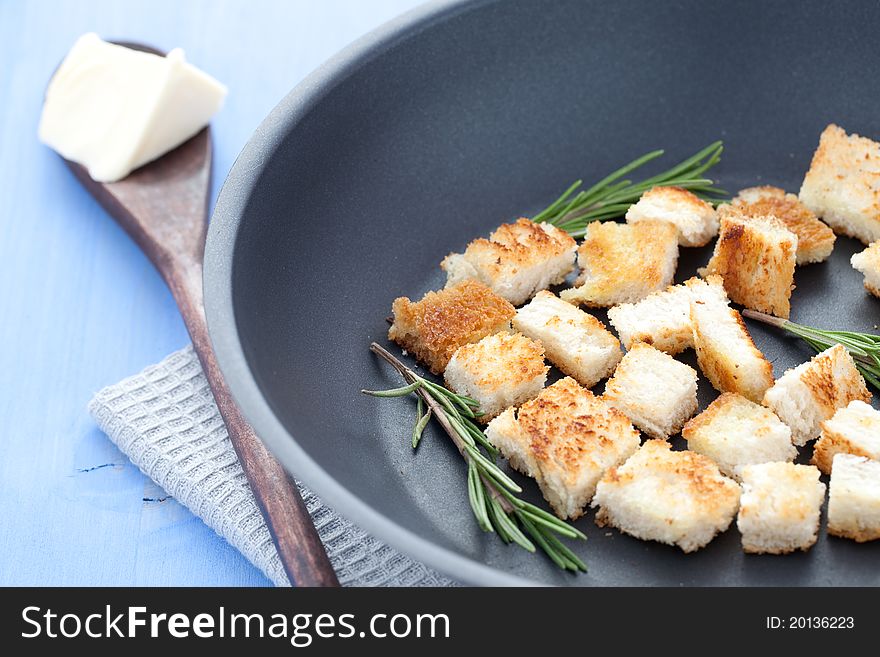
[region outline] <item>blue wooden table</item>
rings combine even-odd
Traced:
[[[188,343],[186,334],[167,289],[146,259],[80,187],[56,155],[37,142],[36,131],[44,86],[56,65],[79,34],[93,30],[106,38],[142,41],[166,50],[183,46],[190,60],[229,86],[227,103],[214,122],[215,158],[214,196],[240,148],[273,105],[308,73],[353,39],[419,3],[409,0],[0,0],[0,439],[0,585],[268,585],[266,578],[198,519],[163,493],[136,469],[94,425],[85,409],[93,392],[141,369]]]

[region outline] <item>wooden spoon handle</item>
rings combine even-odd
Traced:
[[[219,368],[209,339],[203,304],[202,281],[202,269],[199,261],[164,269],[167,282],[176,300],[231,440],[271,534],[288,578],[297,586],[339,586],[337,578],[295,483],[268,451],[242,416],[232,397]]]

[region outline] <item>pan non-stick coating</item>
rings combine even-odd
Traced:
[[[246,416],[285,466],[351,520],[430,565],[467,582],[499,584],[529,580],[552,584],[643,585],[827,585],[880,583],[880,544],[859,545],[824,535],[810,552],[781,557],[743,555],[735,527],[695,554],[683,555],[677,548],[639,541],[594,525],[592,512],[577,523],[590,537],[576,548],[590,567],[587,575],[562,574],[544,556],[528,554],[478,530],[469,511],[462,461],[443,434],[431,427],[416,453],[408,445],[415,408],[408,400],[378,400],[360,395],[359,389],[397,385],[400,381],[367,350],[371,340],[385,341],[391,301],[402,294],[415,298],[445,283],[437,265],[444,256],[508,219],[538,211],[576,178],[592,181],[650,149],[666,148],[668,165],[718,138],[726,141],[723,163],[713,172],[729,191],[756,184],[775,184],[796,192],[822,129],[830,122],[879,138],[876,28],[880,23],[880,5],[873,3],[783,2],[779,3],[535,1],[435,3],[404,17],[350,47],[291,92],[265,121],[237,161],[222,191],[210,230],[205,283],[209,323],[222,368]],[[798,269],[792,319],[823,326],[870,330],[880,322],[880,301],[866,295],[848,260],[862,245],[841,237],[830,262]],[[752,324],[756,343],[773,362],[777,375],[811,356],[808,347]],[[688,277],[709,258],[707,250],[683,250],[677,281]],[[714,398],[710,385],[701,378],[701,405]],[[541,499],[533,483],[520,478],[530,499]]]

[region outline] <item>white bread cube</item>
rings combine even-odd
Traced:
[[[864,274],[864,287],[873,295],[880,297],[880,241],[873,243],[865,250],[852,256],[851,263],[854,268]]]
[[[820,472],[813,466],[775,462],[746,465],[741,470],[742,492],[737,520],[737,526],[742,535],[743,550],[748,553],[785,554],[798,550],[806,551],[817,541],[821,507],[824,502],[826,486],[819,480]]]
[[[663,289],[672,283],[678,260],[678,244],[677,229],[667,222],[643,221],[632,224],[623,224],[610,221],[588,224],[583,244],[578,248],[578,263],[582,271],[573,288],[561,291],[560,297],[571,303],[597,307],[606,307],[621,303],[630,303],[640,300],[652,292]]]
[[[830,123],[821,134],[818,147],[813,156],[810,168],[803,181],[799,196],[801,201],[837,232],[859,239],[866,244],[880,240],[880,186],[877,182],[880,177],[880,144],[867,138],[855,134],[849,135],[839,126]]]
[[[622,462],[638,448],[640,440],[638,433],[626,417],[570,378],[566,377],[543,390],[537,398],[523,405],[518,412],[511,408],[490,422],[486,430],[487,437],[509,461],[512,467],[536,479],[545,497],[560,518],[578,518],[593,495],[598,481],[607,469]]]
[[[464,345],[457,350],[448,363],[444,375],[447,386],[456,393],[471,397],[478,402],[479,421],[487,422],[507,408],[518,405],[537,396],[544,387],[549,367],[545,365],[542,345],[520,334],[498,333],[485,337],[476,343]]]
[[[773,371],[770,363],[756,347],[738,311],[729,307],[719,276],[710,276],[704,281],[690,281],[686,283],[691,292],[691,322],[693,327],[695,348],[700,369],[716,389],[722,392],[735,392],[754,402],[760,402],[765,392],[773,383]]]
[[[683,437],[687,440],[689,449],[709,457],[716,463],[723,474],[739,480],[739,471],[743,466],[760,463],[794,461],[798,453],[791,441],[791,430],[769,410],[735,393],[724,393],[715,400],[701,413],[689,421],[682,431]]]
[[[717,274],[723,278],[724,287],[730,299],[746,307],[785,318],[790,314],[790,297],[793,289],[798,240],[797,236],[786,228],[784,224],[772,216],[746,216],[730,205],[719,207],[720,231],[711,260],[701,274]]]
[[[781,188],[770,186],[760,186],[741,190],[730,203],[748,217],[757,216],[773,216],[779,220],[798,237],[796,261],[798,265],[822,262],[829,257],[833,249],[836,238],[830,227],[818,219],[815,214],[804,205],[796,195],[787,193]]]
[[[871,401],[872,397],[851,356],[843,346],[836,345],[812,357],[810,361],[785,372],[764,395],[763,404],[775,412],[778,417],[792,429],[792,439],[795,445],[801,446],[820,435],[822,422],[831,418],[837,410],[846,406],[854,400]]]
[[[443,260],[441,267],[447,274],[447,286],[469,278],[481,281],[502,297],[515,305],[523,304],[538,291],[563,282],[566,275],[574,269],[576,241],[565,232],[548,223],[536,223],[521,217],[515,223],[502,225],[490,235],[489,239],[480,238],[471,242],[463,254],[452,253]]]
[[[638,202],[631,206],[626,213],[626,222],[631,223],[647,220],[665,221],[674,225],[678,230],[679,245],[686,247],[703,247],[717,235],[719,226],[715,210],[711,204],[701,199],[690,191],[679,187],[654,187],[642,195]]]
[[[838,453],[833,459],[830,486],[827,529],[829,534],[862,542],[880,539],[880,462],[859,456]]]
[[[668,442],[660,440],[647,440],[622,466],[610,468],[599,482],[591,506],[598,507],[596,522],[598,526],[612,526],[634,537],[678,546],[685,552],[692,552],[708,544],[717,533],[727,529],[737,511],[740,495],[740,486],[722,475],[714,463],[706,457],[689,451],[672,451]]]
[[[563,372],[588,388],[610,375],[622,357],[619,342],[598,319],[547,291],[540,291],[529,303],[518,310],[513,322],[515,329],[544,346],[547,359]]]
[[[678,432],[697,409],[697,372],[689,366],[647,344],[637,342],[622,359],[611,379],[607,382],[603,398],[626,415],[634,424],[651,437],[665,439]]]
[[[663,290],[655,292],[635,303],[625,303],[612,307],[608,312],[609,321],[617,331],[621,341],[627,350],[636,343],[643,342],[669,354],[674,355],[694,346],[693,328],[690,318],[690,303],[692,295],[688,284],[670,286]]]
[[[508,331],[515,309],[509,302],[495,294],[484,284],[470,279],[436,292],[428,292],[419,302],[412,302],[409,298],[399,297],[392,304],[394,320],[387,336],[428,366],[434,374],[441,374],[455,351],[462,345],[475,342],[488,335],[501,331]]]
[[[880,461],[880,412],[862,400],[855,400],[845,407],[837,410],[832,418],[821,423],[822,431],[819,440],[815,443],[812,461],[825,474],[831,474],[833,457],[840,452],[861,456]]]

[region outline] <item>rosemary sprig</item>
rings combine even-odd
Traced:
[[[572,184],[556,201],[532,218],[536,222],[548,222],[576,237],[585,235],[586,225],[593,221],[619,217],[647,191],[655,186],[675,186],[684,188],[713,203],[721,202],[728,192],[714,186],[716,181],[703,177],[704,173],[720,161],[723,146],[721,141],[716,141],[689,158],[664,172],[635,183],[628,179],[621,180],[624,176],[663,155],[664,150],[655,150],[640,157],[610,174],[586,190],[579,191],[584,181],[579,180]]]
[[[534,554],[537,545],[562,569],[573,571],[586,571],[586,566],[580,558],[560,541],[559,537],[587,539],[583,533],[544,510],[516,496],[523,490],[494,463],[497,451],[474,421],[478,402],[470,397],[459,395],[418,375],[376,342],[370,345],[370,350],[380,356],[400,373],[407,385],[395,389],[378,391],[362,390],[362,393],[383,398],[407,396],[414,393],[417,397],[417,420],[412,435],[412,446],[417,447],[423,431],[432,415],[443,427],[468,465],[467,484],[470,505],[478,524],[484,531],[497,533],[505,543],[514,543]],[[487,452],[488,456],[481,451],[480,446]]]
[[[801,338],[818,352],[823,351],[837,344],[843,345],[853,357],[857,367],[866,380],[880,391],[880,335],[848,331],[826,330],[799,324],[756,311],[747,309],[742,312],[743,316],[777,327]]]

